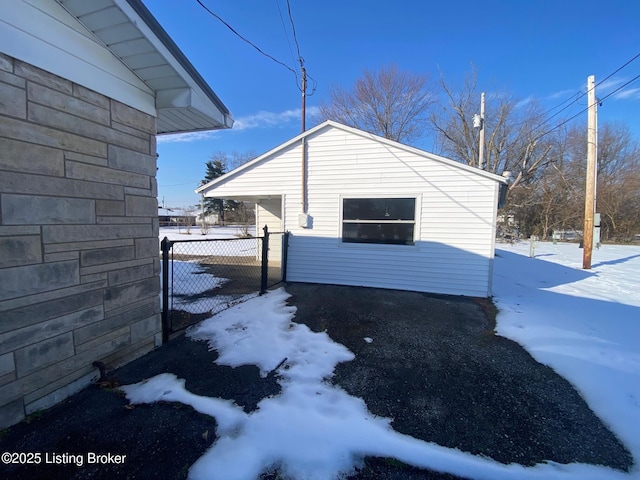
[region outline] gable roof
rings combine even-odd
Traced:
[[[227,173],[196,189],[195,192],[200,194],[204,193],[213,188],[218,184],[238,176],[255,165],[299,142],[303,139],[322,131],[334,128],[389,146],[403,150],[419,156],[425,158],[451,166],[505,184],[507,183],[507,179],[501,176],[428,152],[412,147],[351,127],[347,126],[331,120],[327,120],[313,128],[306,131],[286,142],[263,154],[235,169]]]
[[[62,6],[90,31],[123,63],[155,93],[157,114],[157,134],[229,128],[234,124],[230,112],[140,0],[57,0]]]

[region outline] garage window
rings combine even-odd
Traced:
[[[344,198],[343,203],[342,234],[342,243],[362,243],[408,245],[414,245],[415,211],[415,198]]]

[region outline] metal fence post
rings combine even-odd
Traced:
[[[262,250],[261,273],[261,282],[260,295],[262,295],[266,292],[268,279],[268,258],[269,238],[269,234],[267,225],[263,228],[264,234],[262,241]]]
[[[161,241],[162,261],[162,316],[161,314],[162,322],[162,338],[163,344],[167,343],[169,339],[170,324],[169,323],[169,307],[168,302],[169,294],[168,296],[169,286],[169,252],[173,243],[166,237]]]
[[[283,234],[281,264],[281,278],[282,282],[286,282],[287,278],[287,268],[288,246],[290,232],[287,231]]]

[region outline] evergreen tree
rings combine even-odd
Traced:
[[[205,177],[201,182],[202,186],[220,177],[229,171],[240,166],[255,157],[255,153],[250,151],[245,153],[232,152],[229,156],[226,152],[220,151],[211,155],[210,160],[205,163]],[[205,214],[218,214],[219,223],[224,225],[227,212],[230,221],[236,221],[244,222],[247,217],[243,209],[242,202],[205,197],[204,202],[204,208]]]
[[[203,185],[225,174],[227,170],[226,161],[226,155],[222,154],[214,154],[209,161],[205,163],[206,170],[204,180],[201,181],[202,186]],[[224,225],[225,219],[225,201],[222,199],[218,199],[206,197],[204,199],[204,207],[205,215],[217,213],[220,223]]]

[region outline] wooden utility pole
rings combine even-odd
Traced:
[[[595,90],[595,76],[588,76],[587,88],[588,92],[588,120],[587,143],[587,166],[586,179],[585,202],[584,228],[583,237],[583,269],[591,269],[594,227],[595,199],[596,171],[597,151],[597,106]]]
[[[480,118],[479,145],[478,168],[483,170],[484,158],[485,129],[485,94],[483,91],[481,94]]]

